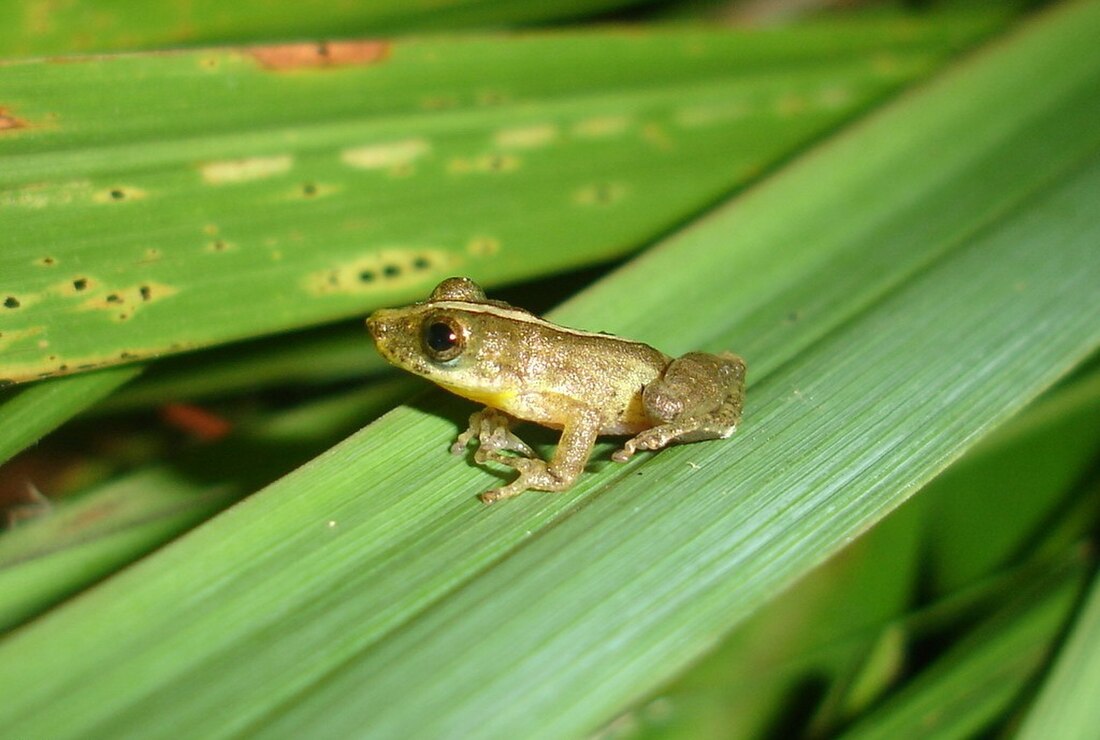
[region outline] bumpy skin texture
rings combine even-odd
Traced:
[[[563,491],[571,487],[585,467],[598,434],[634,435],[612,458],[623,463],[638,450],[656,450],[675,443],[727,437],[735,431],[743,408],[745,364],[737,355],[693,352],[675,360],[647,345],[612,336],[560,327],[505,303],[487,299],[481,288],[468,278],[450,278],[439,284],[427,301],[401,308],[377,310],[366,322],[381,354],[391,363],[422,376],[459,395],[487,405],[471,417],[469,427],[451,448],[458,455],[474,437],[478,440],[476,462],[494,461],[516,469],[520,475],[509,484],[480,495],[487,504],[528,490]],[[543,461],[509,429],[515,418],[563,430],[553,460]]]

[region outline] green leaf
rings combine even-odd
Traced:
[[[609,259],[653,238],[884,94],[934,68],[952,49],[993,26],[993,16],[953,16],[921,22],[888,22],[844,32],[831,25],[765,34],[695,28],[353,42],[322,54],[309,45],[0,63],[0,208],[10,215],[0,240],[0,379],[20,381],[79,371],[364,314],[375,307],[421,297],[440,277],[463,272],[489,285]]]
[[[1100,402],[1100,372],[1093,370],[1059,386],[977,445],[921,493],[739,626],[697,665],[608,726],[615,737],[715,737],[833,736],[898,680],[908,650],[931,637],[938,642],[1013,598],[1020,589],[1058,576],[1059,561],[1080,560],[1081,540],[1097,517],[1066,506],[1053,518],[1046,512],[1069,492],[1087,500],[1074,484],[1075,454],[1062,456],[1058,467],[1049,464],[1053,446],[1076,454],[1079,434],[1089,437]],[[953,564],[970,577],[953,579],[956,589],[929,589],[926,555],[945,545],[944,516],[951,516],[953,536],[972,544],[966,551],[959,542],[951,545],[986,564],[980,571],[963,561]],[[1060,528],[1063,520],[1074,520],[1077,530],[1053,552],[1021,546],[1020,535]],[[1007,508],[1019,513],[993,526],[994,508]],[[1039,514],[1019,502],[1028,495],[1043,499]],[[1025,560],[998,565],[1006,551]],[[1007,482],[998,473],[1008,460],[1013,478]],[[943,504],[961,498],[975,502],[947,509]],[[931,606],[916,598],[933,596],[948,593]],[[990,482],[998,483],[999,500],[989,493]],[[1093,455],[1100,446],[1091,440]]]
[[[47,55],[272,39],[339,38],[355,34],[528,23],[584,16],[635,4],[641,0],[558,0],[552,3],[533,3],[526,0],[454,0],[426,5],[395,0],[373,0],[361,3],[342,3],[277,0],[237,0],[230,5],[216,0],[162,0],[153,4],[139,0],[69,0],[61,5],[43,0],[22,0],[0,4],[0,57]]]
[[[974,738],[1009,706],[1043,664],[1067,619],[1080,592],[1083,572],[1079,568],[1051,584],[1039,584],[1021,590],[991,619],[977,628],[969,637],[921,673],[881,707],[865,716],[841,737],[851,740],[858,738],[894,738],[911,736],[917,727],[922,738]],[[1070,735],[1043,735],[1047,737],[1074,737]]]
[[[1100,4],[1077,4],[1050,14],[806,157],[759,188],[631,264],[554,315],[560,319],[654,341],[674,352],[694,346],[746,348],[752,381],[745,426],[732,441],[683,446],[621,466],[607,465],[605,444],[585,478],[567,495],[532,495],[486,510],[472,497],[497,478],[445,455],[446,442],[469,407],[431,397],[396,411],[235,508],[0,643],[0,723],[15,735],[165,736],[185,726],[195,734],[319,735],[433,733],[515,736],[536,727],[545,735],[581,734],[664,682],[764,603],[884,516],[978,439],[1087,357],[1099,344],[1100,223],[1092,206],[1100,192],[1100,136],[1094,116],[1100,74],[1093,43],[1100,30]]]
[[[139,558],[312,457],[344,435],[391,408],[417,385],[415,379],[403,377],[310,401],[290,409],[264,414],[240,425],[224,439],[117,476],[54,504],[48,516],[41,516],[0,537],[0,633],[7,630]],[[59,381],[76,384],[82,378]]]
[[[1052,396],[1026,417],[1026,424],[1013,424],[1002,433],[992,435],[968,457],[930,485],[927,495],[934,499],[929,525],[925,588],[933,592],[947,592],[983,576],[1020,553],[1043,532],[1047,532],[1067,502],[1067,497],[1077,493],[1074,487],[1094,463],[1100,444],[1100,371]],[[982,537],[974,537],[977,522],[981,522]],[[1080,526],[1086,529],[1091,518],[1082,516]],[[1085,535],[1079,530],[1071,541]]]
[[[755,738],[828,734],[805,732],[815,703],[819,725],[827,727],[891,681],[898,670],[898,657],[909,629],[903,622],[918,571],[925,507],[904,506],[752,616],[689,671],[610,724],[612,737],[719,738]],[[851,686],[850,676],[860,676]]]
[[[120,367],[70,378],[54,379],[8,392],[0,398],[0,464],[36,441],[67,419],[105,397],[139,374],[140,367]]]
[[[1100,710],[1095,699],[1095,687],[1100,685],[1100,576],[1095,576],[1086,604],[1079,614],[1067,641],[1060,650],[1052,671],[1039,692],[1035,705],[1029,713],[1018,735],[1021,739],[1060,737],[1064,738],[1087,737],[1100,727]]]

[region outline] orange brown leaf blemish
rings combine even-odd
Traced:
[[[250,48],[248,52],[268,70],[283,71],[299,69],[315,69],[378,63],[388,57],[390,49],[390,42],[375,40],[311,43],[261,46]]]
[[[28,125],[26,121],[15,116],[11,113],[8,108],[0,107],[0,133],[24,128]]]

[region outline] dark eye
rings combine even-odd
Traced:
[[[449,317],[434,316],[427,319],[423,324],[422,337],[424,348],[431,359],[437,362],[447,362],[459,356],[465,347],[465,337],[458,323]]]

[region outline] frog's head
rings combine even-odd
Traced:
[[[487,300],[482,289],[469,278],[449,278],[438,285],[426,301],[398,308],[376,310],[367,320],[367,326],[381,355],[390,363],[428,379],[459,395],[500,408],[502,396],[514,392],[517,383],[513,380],[516,348],[516,317],[530,315],[503,302]]]

